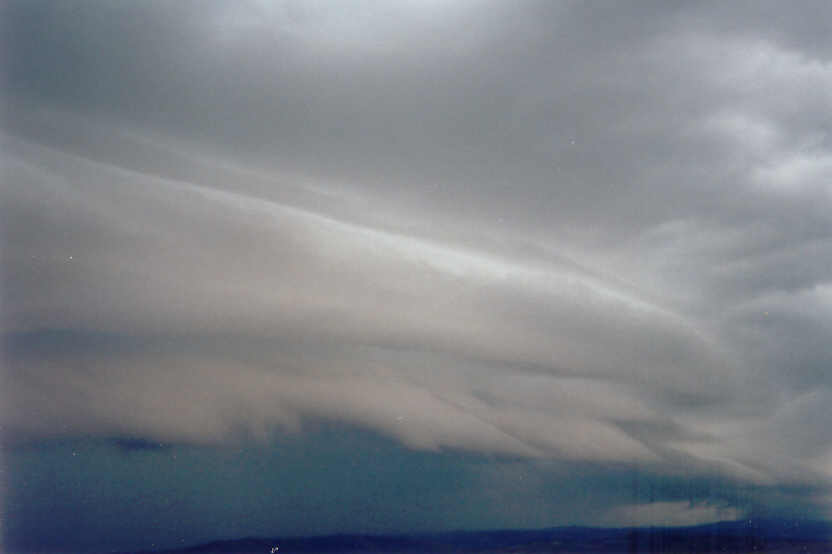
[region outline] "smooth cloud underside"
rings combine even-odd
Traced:
[[[50,3],[5,8],[21,27],[3,30],[9,47],[0,200],[4,351],[2,424],[10,434],[32,437],[90,434],[152,441],[221,444],[303,430],[305,420],[333,420],[376,430],[416,449],[453,449],[535,459],[641,464],[662,473],[722,474],[753,486],[804,486],[808,503],[828,510],[832,450],[829,334],[832,330],[831,45],[809,19],[783,18],[773,31],[738,9],[668,7],[625,18],[612,7],[543,3],[518,6],[469,1],[449,9],[436,2],[414,2],[398,14],[363,4],[354,11],[291,3],[240,5],[83,6],[72,18]],[[663,502],[615,508],[609,520],[685,525],[741,516],[733,507]],[[32,50],[34,31],[50,25],[50,41]]]

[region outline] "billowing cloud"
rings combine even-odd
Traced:
[[[296,2],[138,4],[23,2],[4,7],[6,58],[0,211],[4,351],[2,423],[8,435],[22,438],[91,435],[168,443],[229,444],[298,432],[319,419],[366,427],[420,450],[456,450],[511,458],[636,466],[657,474],[726,479],[759,492],[759,502],[786,486],[807,510],[828,511],[830,433],[829,331],[832,327],[832,195],[829,187],[832,86],[829,35],[815,27],[824,16],[775,4],[626,7],[543,2],[520,5],[473,1],[450,6],[417,1],[395,11],[370,3],[351,6]],[[613,508],[609,521],[696,523],[744,514],[741,507],[671,500]]]

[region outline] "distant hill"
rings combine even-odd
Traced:
[[[395,535],[334,535],[313,537],[251,538],[213,542],[176,550],[153,551],[153,554],[182,554],[237,553],[268,554],[277,546],[277,553],[337,553],[341,554],[374,553],[494,553],[734,553],[832,553],[832,524],[816,521],[745,520],[688,527],[662,528],[621,528],[563,527],[539,530],[467,531],[430,534]]]

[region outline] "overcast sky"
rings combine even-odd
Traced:
[[[5,535],[14,544],[130,545],[171,544],[224,535],[636,523],[685,524],[766,514],[832,519],[832,11],[828,2],[519,2],[412,0],[392,3],[303,1],[51,2],[32,0],[1,4],[2,128],[0,132],[0,255],[3,349],[1,418],[6,449]],[[187,523],[164,527],[158,514]]]

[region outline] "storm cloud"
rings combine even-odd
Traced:
[[[669,3],[615,4],[414,0],[398,4],[309,2],[11,2],[3,7],[4,105],[0,199],[3,358],[1,424],[11,441],[110,436],[134,444],[236,445],[268,442],[322,420],[369,429],[415,450],[456,451],[540,464],[580,462],[644,468],[657,478],[721,479],[755,491],[755,503],[782,507],[781,492],[804,513],[832,517],[832,376],[832,141],[832,16],[826,3]],[[747,505],[690,503],[669,496],[647,506],[620,501],[599,519],[611,524],[655,520],[677,524],[741,517]]]

